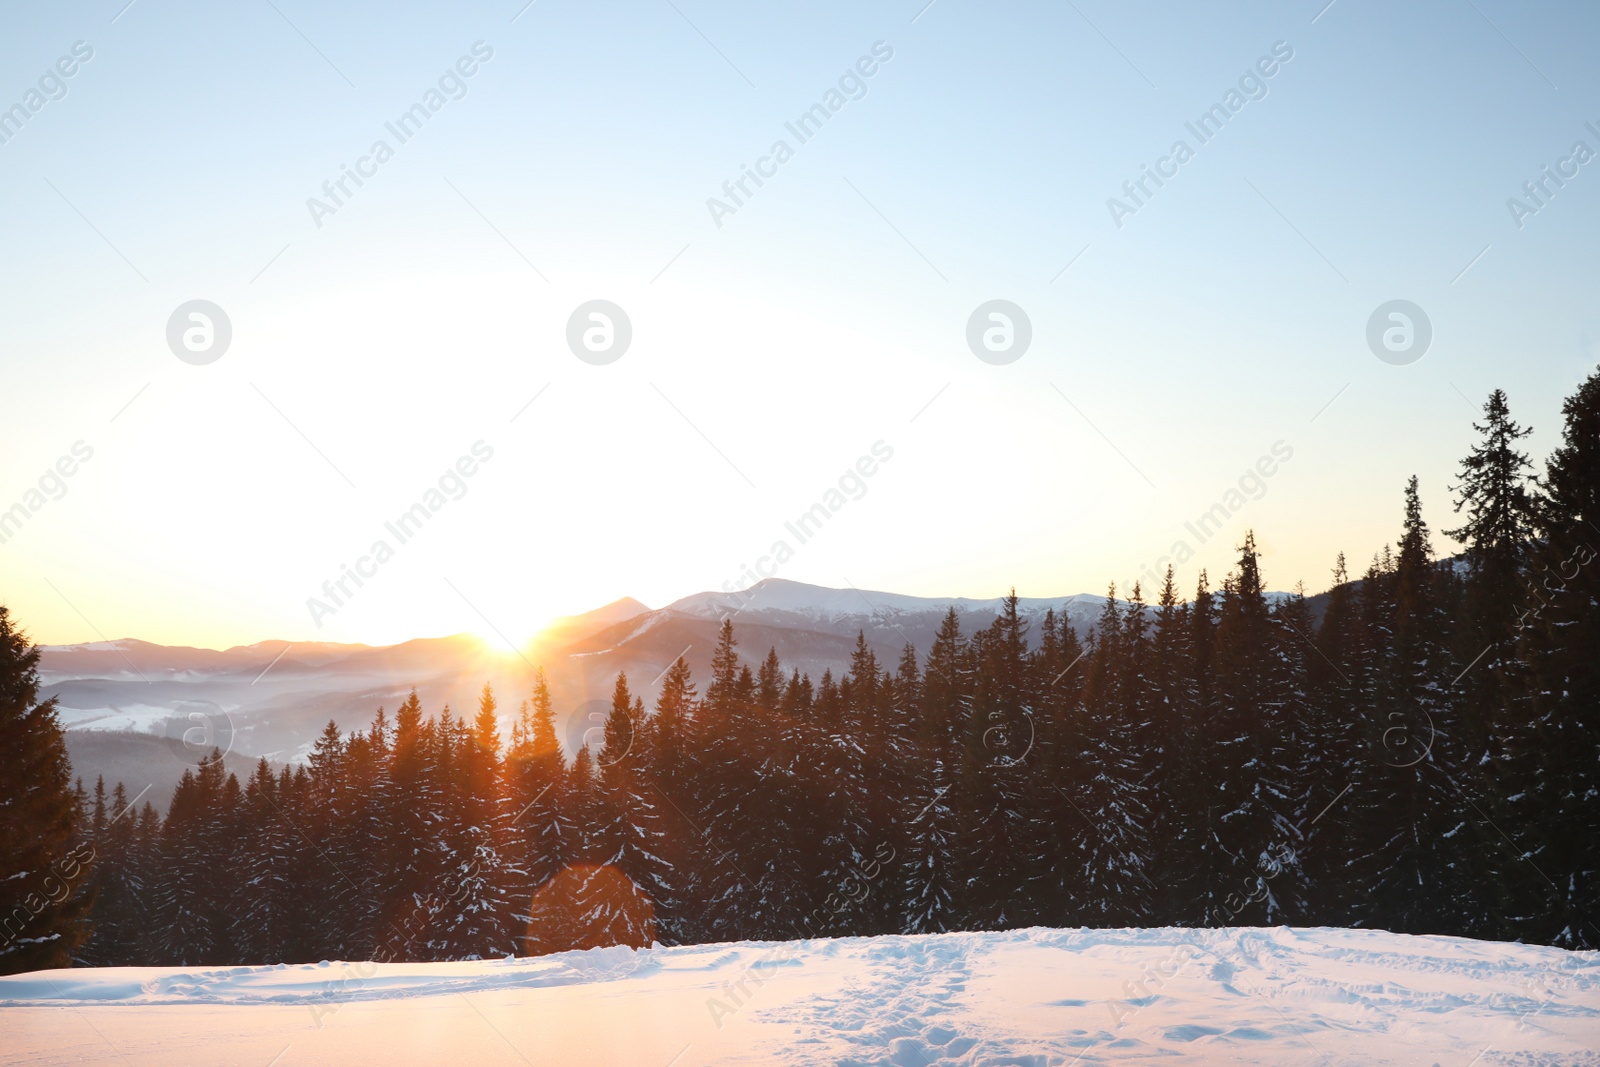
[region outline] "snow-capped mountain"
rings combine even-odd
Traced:
[[[771,623],[825,629],[831,633],[840,629],[888,629],[926,626],[931,619],[934,629],[950,609],[954,609],[970,632],[970,623],[994,618],[1002,609],[1006,598],[925,597],[854,588],[836,589],[771,577],[739,592],[701,592],[669,604],[666,610],[716,619],[731,617],[737,627],[741,620],[758,618]],[[1105,604],[1105,597],[1090,593],[1056,597],[1018,597],[1018,611],[1030,619],[1041,619],[1051,610],[1082,630],[1090,626]]]
[[[882,662],[893,663],[908,643],[925,655],[948,611],[954,609],[966,634],[987,627],[1001,612],[1005,598],[925,597],[849,587],[839,589],[771,577],[738,592],[701,592],[681,599],[631,623],[641,629],[666,626],[675,634],[703,633],[699,641],[685,641],[703,649],[709,667],[709,641],[724,618],[732,620],[742,653],[757,661],[772,646],[781,659],[817,676],[829,666],[836,671],[845,663],[859,633]],[[1103,594],[1077,594],[1053,597],[1019,597],[1018,610],[1035,627],[1050,610],[1085,635],[1106,604]],[[629,637],[608,631],[594,635],[625,646]],[[690,666],[700,669],[691,653]]]

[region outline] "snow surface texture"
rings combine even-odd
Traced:
[[[1127,1063],[1308,1065],[1389,1064],[1458,1066],[1600,1065],[1600,953],[1370,931],[1277,928],[1271,929],[1049,930],[691,946],[640,951],[620,947],[526,959],[442,964],[323,964],[182,971],[156,968],[53,971],[0,978],[0,1062],[11,1064],[388,1064],[619,1064],[684,1067],[710,1063],[1052,1065]]]

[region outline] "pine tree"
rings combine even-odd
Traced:
[[[290,947],[285,937],[304,901],[296,893],[301,888],[292,877],[295,855],[304,846],[284,820],[278,795],[279,781],[265,758],[260,759],[245,787],[238,827],[247,846],[242,855],[240,896],[231,907],[232,937],[241,954],[240,962],[271,964],[288,961]]]
[[[1514,884],[1530,872],[1520,869],[1523,862],[1502,840],[1494,822],[1515,818],[1503,798],[1509,795],[1500,781],[1503,740],[1516,729],[1516,694],[1524,687],[1523,666],[1517,655],[1517,620],[1527,601],[1525,576],[1533,543],[1534,500],[1529,488],[1531,465],[1516,444],[1532,432],[1511,420],[1505,392],[1495,389],[1484,406],[1485,422],[1473,425],[1483,438],[1462,461],[1455,511],[1466,511],[1466,521],[1447,535],[1465,544],[1465,585],[1459,610],[1446,610],[1452,623],[1453,675],[1455,776],[1467,805],[1462,831],[1451,838],[1456,871],[1475,867],[1491,876],[1478,879],[1450,878],[1449,908],[1464,919],[1463,931],[1476,936],[1506,936],[1514,925],[1508,914],[1517,908]]]
[[[1327,606],[1306,664],[1311,692],[1306,733],[1309,815],[1301,825],[1297,852],[1306,881],[1308,922],[1315,925],[1358,925],[1363,905],[1383,858],[1371,848],[1375,828],[1386,823],[1386,800],[1374,780],[1376,758],[1368,728],[1373,716],[1371,648],[1356,585],[1350,581],[1343,552],[1336,559]],[[1369,597],[1377,592],[1378,576],[1370,573],[1365,588]]]
[[[509,813],[503,792],[497,705],[491,687],[486,684],[480,696],[479,709],[469,730],[463,723],[456,729],[448,790],[450,801],[444,830],[449,854],[437,894],[442,898],[441,914],[434,936],[435,950],[446,959],[483,958],[503,955],[515,949],[509,892],[517,869],[502,856],[509,839]]]
[[[1206,732],[1213,746],[1214,804],[1211,813],[1206,869],[1213,880],[1202,903],[1209,923],[1227,925],[1275,924],[1286,921],[1271,884],[1274,858],[1295,847],[1300,806],[1283,735],[1287,727],[1289,693],[1282,655],[1285,637],[1267,602],[1253,532],[1246,533],[1236,570],[1226,580],[1216,632],[1216,713]]]
[[[796,813],[783,810],[788,769],[777,765],[778,744],[773,722],[756,705],[756,682],[746,667],[741,671],[732,626],[725,619],[714,654],[712,679],[696,716],[699,759],[695,805],[700,828],[693,861],[699,876],[699,903],[705,925],[701,935],[715,939],[784,937],[794,889],[783,881],[792,865],[785,858],[793,853],[790,820]],[[832,866],[834,852],[822,857],[822,868]]]
[[[898,893],[885,893],[861,877],[880,845],[892,846],[893,825],[887,796],[880,787],[880,771],[890,747],[886,726],[888,686],[875,656],[859,630],[850,665],[841,685],[839,715],[825,726],[820,741],[819,764],[831,785],[824,817],[830,831],[821,842],[822,879],[813,889],[813,897],[836,897],[839,902],[828,908],[832,929],[879,933],[891,924],[892,904],[885,906],[886,898],[897,898]]]
[[[302,933],[323,954],[318,958],[347,958],[355,956],[350,917],[361,912],[360,885],[350,872],[350,858],[357,855],[350,830],[352,794],[346,779],[346,743],[337,724],[331,720],[324,727],[307,758],[307,789],[298,799],[297,819],[290,827],[304,849],[297,858],[298,880],[308,897],[300,910]]]
[[[1271,773],[1270,800],[1276,816],[1275,838],[1257,864],[1271,920],[1305,925],[1311,921],[1314,898],[1302,858],[1313,819],[1321,812],[1311,807],[1323,793],[1323,776],[1327,770],[1315,745],[1320,738],[1320,713],[1314,681],[1322,676],[1311,666],[1324,655],[1314,642],[1314,624],[1301,582],[1292,592],[1272,605],[1271,616],[1276,629],[1279,709],[1278,728],[1263,749]]]
[[[340,858],[341,866],[360,890],[354,896],[354,908],[345,918],[350,928],[347,939],[355,958],[370,959],[381,958],[380,951],[394,933],[387,928],[389,903],[383,878],[386,872],[385,857],[388,850],[387,814],[392,810],[395,793],[391,774],[393,733],[383,707],[379,707],[366,734],[353,736],[347,753],[350,766],[345,777],[353,794],[348,804],[348,824],[345,837],[352,854]]]
[[[1461,682],[1461,745],[1476,766],[1485,764],[1483,778],[1492,775],[1497,739],[1511,726],[1499,717],[1515,689],[1517,620],[1524,608],[1526,596],[1525,572],[1533,542],[1533,499],[1527,483],[1531,465],[1516,444],[1532,432],[1511,419],[1505,393],[1497,388],[1484,405],[1484,423],[1472,425],[1484,437],[1461,462],[1461,483],[1456,489],[1455,511],[1466,511],[1466,521],[1447,535],[1465,544],[1468,576],[1464,614],[1457,625],[1456,658],[1466,669]]]
[[[1149,654],[1146,609],[1137,585],[1125,614],[1111,585],[1093,635],[1083,692],[1084,725],[1074,781],[1063,784],[1070,814],[1078,866],[1073,886],[1073,913],[1092,925],[1131,925],[1151,905],[1155,888],[1144,869],[1150,815],[1146,793],[1148,781],[1151,688],[1145,674]]]
[[[691,914],[691,902],[698,899],[701,887],[691,862],[695,852],[696,828],[686,812],[694,805],[692,786],[694,755],[691,738],[696,692],[687,662],[680,656],[666,672],[655,706],[643,779],[652,802],[656,802],[659,828],[658,855],[666,878],[672,887],[671,906],[656,910],[657,940],[666,945],[685,943],[695,936],[698,924]]]
[[[163,827],[159,848],[161,875],[154,888],[162,938],[157,950],[164,961],[174,966],[215,965],[229,962],[234,954],[227,910],[233,899],[230,831],[242,794],[233,775],[225,777],[221,751],[214,748],[193,771],[186,770],[176,789]]]
[[[1081,833],[1088,825],[1076,799],[1091,777],[1082,762],[1088,747],[1085,725],[1083,682],[1088,654],[1071,625],[1046,612],[1036,662],[1036,727],[1033,750],[1029,756],[1030,817],[1038,821],[1033,828],[1034,848],[1041,850],[1028,858],[1032,896],[1029,921],[1058,927],[1075,921],[1081,873]]]
[[[1447,842],[1465,826],[1459,784],[1452,778],[1460,765],[1448,688],[1450,663],[1445,654],[1442,577],[1432,560],[1431,538],[1422,512],[1416,477],[1406,487],[1403,532],[1391,579],[1383,585],[1390,592],[1391,630],[1388,645],[1378,644],[1376,706],[1384,771],[1373,783],[1387,797],[1386,814],[1392,830],[1380,850],[1386,859],[1370,895],[1376,923],[1401,932],[1432,933],[1448,927],[1450,920],[1442,888],[1449,871],[1453,846]]]
[[[1600,946],[1600,810],[1600,659],[1600,469],[1600,374],[1597,370],[1563,404],[1562,442],[1546,463],[1530,577],[1534,590],[1519,621],[1524,678],[1504,747],[1505,833],[1517,842],[1518,862],[1506,870],[1517,881],[1513,932],[1539,942],[1590,949]]]
[[[543,668],[536,672],[532,699],[523,703],[507,757],[507,778],[511,809],[511,832],[517,867],[526,873],[514,898],[519,906],[526,906],[536,889],[577,859],[580,843],[579,831],[568,809],[566,762],[556,734],[553,706]]]
[[[397,710],[390,762],[391,796],[381,818],[384,833],[379,882],[384,888],[385,897],[378,924],[379,954],[385,958],[411,958],[415,943],[425,938],[432,909],[428,898],[433,885],[433,872],[429,861],[434,819],[440,800],[432,771],[433,730],[425,723],[418,694],[414,688]],[[288,790],[280,788],[279,796],[287,809],[291,803]]]
[[[1198,756],[1197,683],[1192,670],[1192,628],[1190,604],[1180,600],[1173,566],[1167,566],[1157,604],[1151,655],[1152,714],[1154,725],[1151,755],[1151,814],[1148,877],[1160,889],[1154,893],[1154,914],[1163,925],[1187,917],[1183,888],[1196,866],[1203,821],[1196,817],[1206,803],[1205,784],[1200,778],[1201,763]]]
[[[960,841],[959,825],[949,797],[952,786],[951,771],[941,759],[935,757],[929,761],[912,794],[913,802],[921,805],[907,822],[906,843],[902,852],[904,916],[901,932],[909,934],[940,933],[962,928],[962,914],[957,907],[958,886],[955,876],[955,857]]]
[[[95,826],[92,839],[95,855],[94,879],[93,936],[80,950],[79,961],[90,966],[129,966],[144,962],[143,937],[148,922],[144,906],[145,885],[138,847],[138,813],[130,808],[125,787],[118,781],[102,814],[101,784],[97,782]]]
[[[964,734],[972,703],[970,657],[956,611],[951,607],[944,617],[929,652],[915,704],[914,745],[918,771],[912,796],[916,807],[907,823],[902,895],[907,902],[908,912],[904,933],[937,933],[960,928],[962,885],[959,852],[963,823],[954,794],[960,769],[957,738]]]
[[[1188,605],[1182,633],[1183,655],[1177,667],[1175,685],[1185,701],[1180,751],[1174,755],[1175,777],[1171,780],[1168,804],[1184,813],[1185,826],[1179,852],[1154,879],[1167,887],[1168,921],[1181,925],[1216,924],[1227,889],[1213,874],[1221,851],[1216,827],[1224,809],[1216,786],[1221,760],[1214,745],[1219,709],[1216,663],[1219,596],[1211,590],[1207,573],[1203,568],[1197,577],[1195,595]]]
[[[625,944],[635,947],[648,947],[644,932],[651,927],[651,902],[626,876],[612,866],[581,863],[567,868],[539,888],[530,909],[532,914],[526,941],[526,954],[536,955]]]
[[[676,897],[669,864],[662,854],[663,830],[655,798],[649,790],[647,760],[652,745],[642,703],[630,693],[625,674],[619,673],[614,687],[612,705],[604,727],[605,740],[599,761],[604,863],[626,877],[651,908],[622,909],[619,922],[647,920],[642,926],[620,928],[617,934],[622,943],[647,945],[656,939],[656,915],[675,913],[682,907]]]
[[[71,790],[70,766],[53,698],[38,702],[38,649],[13,625],[6,608],[0,604],[0,760],[4,760],[4,774],[0,776],[0,838],[6,845],[0,852],[0,974],[66,966],[91,932],[86,918],[93,901],[83,893],[92,861],[92,847],[85,851],[79,838],[81,813]]]
[[[576,860],[538,888],[531,903],[526,945],[529,955],[621,944],[648,945],[653,924],[653,905],[647,896],[619,868],[606,863],[602,789],[588,745],[578,751],[568,775],[567,791],[574,824],[586,830]]]

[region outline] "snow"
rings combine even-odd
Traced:
[[[62,703],[57,704],[57,718],[62,727],[68,730],[146,733],[180,737],[190,724],[188,714],[192,711],[206,712],[209,708],[227,715],[241,706],[236,703],[214,704],[209,701],[177,700],[169,704],[155,705],[139,703],[87,708],[72,707]]]
[[[120,651],[134,648],[136,643],[131,639],[105,641],[60,645],[45,645],[39,646],[44,652],[107,651]]]
[[[167,724],[176,714],[175,707],[131,703],[122,706],[78,708],[57,704],[57,719],[64,728],[78,730],[120,731],[162,733]]]
[[[858,617],[932,613],[942,615],[953,606],[959,613],[978,612],[998,615],[1006,598],[977,599],[961,597],[931,598],[871,590],[827,588],[784,579],[770,578],[758,581],[741,592],[701,592],[671,603],[666,610],[720,619],[724,614],[769,611],[789,613],[820,621],[834,622]],[[1092,606],[1097,611],[1104,603],[1103,595],[1077,594],[1053,598],[1019,597],[1018,606],[1022,614],[1042,616],[1047,609],[1063,614],[1076,607]]]
[[[1174,1064],[1594,1065],[1600,1057],[1600,954],[1461,939],[1333,929],[1049,930],[688,946],[637,951],[620,947],[531,958],[440,964],[343,963],[202,969],[120,968],[42,972],[0,978],[0,1018],[6,1063],[352,1063],[618,1063],[686,1067],[711,1063],[1054,1065],[1156,1062]]]

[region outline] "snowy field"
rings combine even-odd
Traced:
[[[304,1064],[617,1064],[682,1067],[713,1063],[1055,1065],[1108,1063],[1314,1065],[1600,1065],[1600,953],[1351,930],[1277,929],[1029,930],[1001,933],[727,944],[636,951],[616,948],[525,959],[445,964],[346,964],[208,969],[114,969],[41,972],[0,978],[0,1062],[11,1064],[230,1064],[282,1067]]]

